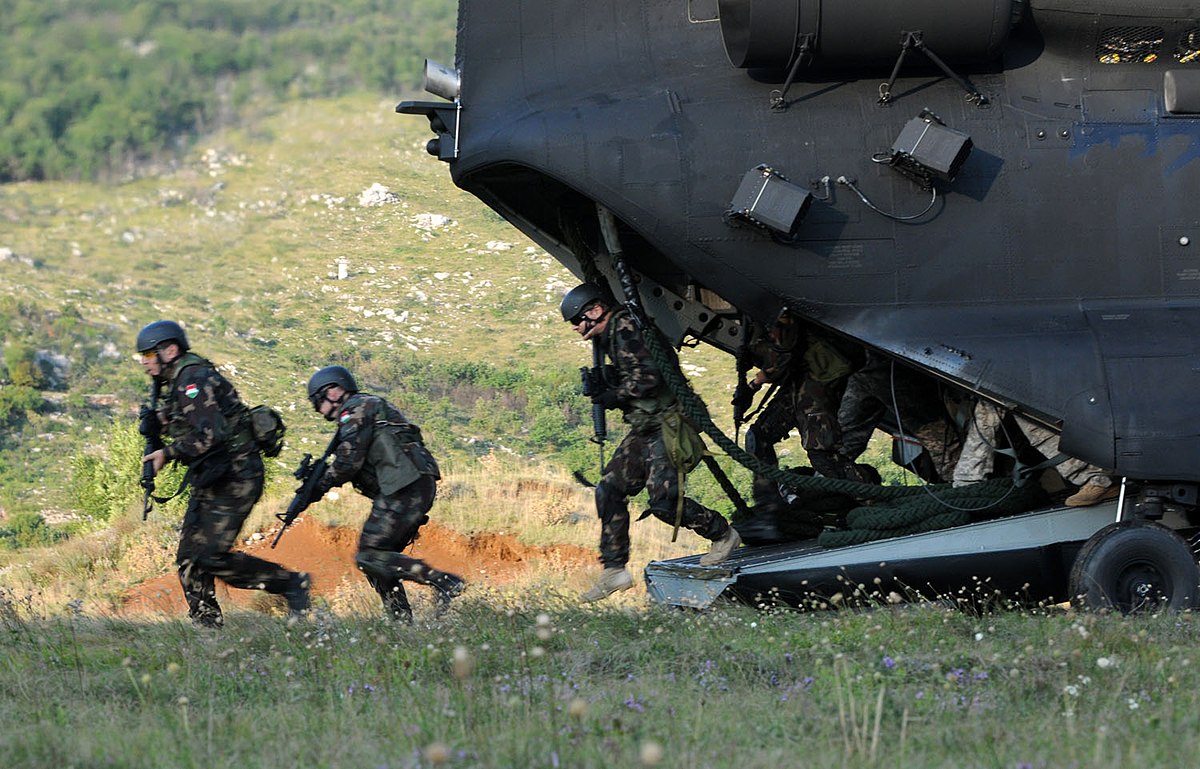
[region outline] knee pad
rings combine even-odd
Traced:
[[[757,458],[761,458],[759,451],[761,447],[761,443],[762,439],[756,426],[752,426],[747,429],[744,440],[744,446],[747,453]]]

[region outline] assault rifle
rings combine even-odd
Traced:
[[[751,366],[751,352],[750,348],[751,332],[751,321],[749,315],[743,315],[740,342],[736,355],[737,381],[731,403],[733,410],[732,414],[734,426],[735,440],[748,410],[753,403],[754,392],[747,379]]]
[[[152,381],[149,405],[143,404],[139,411],[139,432],[144,438],[143,457],[164,448],[161,436],[161,425],[157,413],[157,408],[161,383],[156,376]],[[144,490],[143,511],[143,521],[147,520],[153,504],[153,493],[155,489],[155,474],[152,462],[146,460],[143,464],[141,478],[139,484]]]
[[[337,436],[336,431],[328,447],[320,459],[313,463],[313,455],[307,452],[292,475],[301,482],[286,512],[275,515],[283,524],[272,543],[271,548],[275,548],[285,531],[295,520],[302,513],[322,496],[318,491],[320,481],[325,474],[328,464],[328,459],[333,453],[337,444]]]
[[[593,365],[590,369],[586,367],[580,368],[581,380],[581,388],[583,395],[590,398],[602,394],[609,386],[603,362],[603,351],[599,338],[592,338]],[[606,416],[604,406],[593,402],[592,409],[593,435],[592,441],[599,446],[599,462],[601,476],[604,470],[604,446],[607,436]]]

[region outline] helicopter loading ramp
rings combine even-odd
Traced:
[[[1105,504],[1079,508],[1062,507],[935,531],[833,548],[821,547],[813,540],[758,547],[739,547],[727,561],[714,566],[700,566],[699,555],[648,563],[644,572],[649,595],[656,602],[680,607],[705,608],[722,598],[759,606],[784,604],[802,608],[829,608],[842,604],[877,604],[925,598],[959,598],[972,602],[1014,601],[1025,603],[1068,601],[1069,577],[1075,556],[1093,534],[1117,520],[1117,502]]]

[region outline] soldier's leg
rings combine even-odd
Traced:
[[[420,527],[426,522],[436,493],[436,483],[432,477],[424,476],[394,496],[376,498],[362,532],[356,556],[356,564],[379,595],[386,610],[396,617],[403,619],[411,618],[411,609],[402,582],[408,580],[432,586],[439,591],[439,596],[452,597],[463,590],[465,583],[460,577],[434,568],[420,559],[401,552],[417,537]]]
[[[209,489],[199,490],[207,496],[202,518],[202,525],[207,543],[194,554],[193,569],[201,573],[210,590],[214,576],[232,587],[243,589],[261,589],[274,594],[284,594],[296,587],[297,580],[306,578],[279,565],[246,553],[232,551],[245,520],[261,495],[263,487],[263,470],[261,460],[257,453],[235,456],[229,479]]]
[[[803,445],[808,455],[810,464],[817,472],[826,477],[862,481],[862,477],[851,459],[842,453],[839,428],[836,417],[839,389],[806,377],[800,385],[797,404],[797,417]]]
[[[664,441],[659,437],[650,443],[648,457],[649,463],[646,487],[649,498],[649,512],[657,518],[673,526],[676,520],[680,491],[678,471],[668,458]],[[708,540],[715,541],[727,535],[731,528],[725,517],[690,498],[684,497],[680,521],[680,526],[696,533]]]
[[[865,451],[876,428],[886,412],[885,406],[874,394],[878,385],[873,379],[879,370],[861,371],[850,376],[837,412],[837,421],[841,434],[842,453],[853,462]]]
[[[601,522],[599,553],[600,562],[606,568],[623,568],[628,561],[630,551],[628,497],[639,492],[646,483],[648,441],[644,435],[630,431],[620,444],[607,464],[603,475],[595,490],[595,499],[597,514]]]
[[[997,433],[1003,415],[999,407],[985,401],[979,401],[972,412],[963,441],[960,457],[952,473],[954,486],[962,486],[984,480],[991,472],[994,465],[994,451]]]
[[[205,527],[205,508],[208,502],[208,490],[193,489],[181,528],[176,558],[177,571],[190,618],[198,624],[209,627],[220,627],[223,623],[222,611],[215,597],[213,576],[197,566],[197,558],[213,545],[214,533]]]
[[[912,433],[920,442],[932,460],[941,482],[948,483],[953,479],[953,475],[963,449],[962,441],[954,427],[945,419],[939,419],[920,426]]]
[[[1089,485],[1105,489],[1113,485],[1112,479],[1103,469],[1073,457],[1068,457],[1057,465],[1057,469],[1062,478],[1077,486]],[[1018,414],[1016,421],[1034,449],[1049,460],[1059,454],[1059,434]]]
[[[748,453],[770,465],[777,466],[778,462],[775,445],[786,437],[795,425],[792,408],[793,393],[786,384],[777,390],[746,433],[745,444]],[[755,507],[767,512],[783,506],[783,501],[777,484],[766,476],[755,473],[752,483],[752,496]]]

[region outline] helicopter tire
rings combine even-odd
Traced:
[[[1140,521],[1125,521],[1107,525],[1089,538],[1075,558],[1069,578],[1069,587],[1072,603],[1079,608],[1104,611],[1117,611],[1124,614],[1164,611],[1175,612],[1197,608],[1200,604],[1200,568],[1187,542],[1172,530],[1158,524]]]

